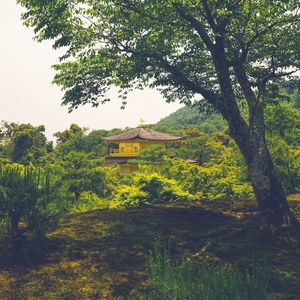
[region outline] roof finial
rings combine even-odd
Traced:
[[[140,120],[141,124],[137,127],[144,127],[145,120],[141,118]]]

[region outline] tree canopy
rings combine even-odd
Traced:
[[[222,47],[231,75],[239,73],[237,68],[241,63],[251,85],[262,88],[267,81],[273,83],[279,78],[291,75],[300,66],[299,37],[299,1],[268,0],[244,1],[231,0],[221,1],[212,0],[196,1],[187,0],[153,1],[122,0],[100,1],[91,0],[82,2],[81,0],[68,1],[60,0],[46,1],[18,0],[28,10],[23,16],[26,24],[35,28],[35,32],[38,40],[54,39],[54,48],[66,47],[67,51],[62,60],[70,60],[55,67],[57,74],[55,81],[66,90],[63,102],[72,109],[87,103],[94,105],[107,101],[107,92],[111,86],[119,86],[124,96],[129,89],[147,85],[161,89],[168,100],[179,99],[183,102],[189,103],[194,94],[199,94],[215,106],[224,106],[218,97],[221,95],[220,76],[224,76],[216,68],[213,55],[220,55],[218,48]],[[241,79],[241,74],[232,82],[237,95],[244,88],[237,84]]]

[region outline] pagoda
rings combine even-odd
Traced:
[[[126,163],[129,159],[136,158],[143,149],[150,145],[157,144],[165,144],[183,139],[182,137],[173,136],[168,134],[162,133],[146,127],[145,128],[143,124],[138,127],[130,130],[123,133],[117,135],[104,138],[108,142],[119,144],[117,149],[110,149],[107,159],[107,162]]]

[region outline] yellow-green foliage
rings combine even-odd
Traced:
[[[95,193],[88,191],[87,192],[83,192],[81,193],[79,201],[78,201],[71,206],[69,210],[74,213],[79,212],[85,212],[90,210],[99,209],[105,209],[109,207],[109,201],[105,199],[99,198]]]
[[[83,174],[90,178],[85,178],[83,177],[87,184],[81,186],[84,188],[82,192],[81,190],[80,196],[76,201],[70,202],[67,208],[70,212],[83,212],[95,209],[104,209],[109,207],[110,198],[112,194],[115,190],[118,185],[120,178],[119,166],[96,166],[86,170],[87,171]]]
[[[192,196],[189,193],[184,191],[175,179],[170,179],[156,172],[153,173],[138,173],[134,176],[133,181],[137,186],[140,186],[141,190],[147,193],[149,202],[173,201],[188,199]]]
[[[140,187],[136,186],[122,185],[120,185],[113,196],[113,199],[110,205],[110,208],[126,207],[133,206],[138,206],[142,204],[146,203],[147,195],[148,194],[142,191],[141,191]]]
[[[136,206],[144,204],[156,203],[160,202],[184,200],[193,198],[193,196],[187,192],[185,192],[176,180],[168,178],[156,172],[151,172],[149,169],[148,171],[140,172],[136,173],[131,179],[132,185],[123,185],[119,186],[114,195],[111,207],[119,207]]]
[[[208,161],[201,166],[195,164],[191,164],[181,159],[164,157],[161,165],[153,164],[143,164],[139,165],[139,169],[131,178],[127,178],[126,184],[119,186],[113,196],[113,206],[135,206],[143,204],[162,202],[199,199],[207,199],[216,200],[221,199],[228,200],[251,199],[254,197],[252,188],[250,184],[247,180],[245,166],[238,151],[235,149],[235,145],[225,145],[217,138],[207,142],[214,151],[210,152]]]
[[[245,180],[245,173],[244,166],[237,161],[239,159],[236,155],[231,147],[226,147],[217,142],[213,142],[214,144],[215,153],[212,153],[209,161],[202,166],[190,164],[183,160],[165,158],[162,170],[169,178],[173,178],[183,186],[185,190],[193,194],[199,198],[214,199],[248,199],[253,198],[253,191],[250,183]]]
[[[219,200],[217,199],[230,200],[237,200],[241,199],[245,200],[254,198],[253,190],[250,184],[247,180],[246,169],[243,159],[236,146],[227,135],[224,134],[215,135],[206,141],[206,147],[211,150],[206,154],[207,158],[202,165],[191,164],[182,159],[164,156],[161,164],[154,164],[142,162],[138,167],[138,171],[131,176],[127,177],[125,182],[121,185],[117,187],[113,197],[113,206],[135,206],[143,204],[162,202],[201,199]]]

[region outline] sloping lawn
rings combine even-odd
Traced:
[[[204,209],[200,206],[190,207],[158,207],[153,207],[122,210],[100,210],[70,215],[62,219],[57,229],[48,233],[48,238],[41,242],[28,242],[22,254],[22,260],[17,263],[9,262],[5,257],[6,248],[3,240],[0,250],[2,254],[0,274],[0,299],[76,299],[127,299],[134,289],[138,292],[147,286],[145,259],[158,237],[162,242],[170,240],[172,247],[172,255],[175,259],[181,257],[185,251],[195,254],[207,246],[206,257],[215,263],[230,263],[237,264],[242,268],[247,268],[254,261],[260,263],[265,261],[272,269],[271,284],[272,293],[270,299],[299,299],[300,291],[300,247],[297,233],[286,230],[275,232],[268,228],[260,229],[258,223],[232,215]]]

